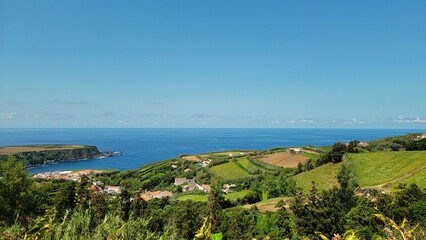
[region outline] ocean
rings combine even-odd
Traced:
[[[331,145],[336,142],[347,142],[351,140],[367,141],[388,136],[401,135],[425,132],[426,130],[406,129],[163,129],[152,129],[144,128],[136,129],[118,128],[112,129],[0,129],[0,146],[39,144],[77,144],[97,146],[100,151],[120,151],[124,155],[102,159],[94,159],[65,162],[29,169],[29,173],[35,174],[39,172],[84,169],[112,169],[123,170],[134,169],[149,163],[176,157],[182,154],[196,154],[215,151],[236,150],[260,150],[277,147],[286,147],[312,145],[317,146]]]

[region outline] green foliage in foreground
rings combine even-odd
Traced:
[[[24,239],[62,239],[66,240],[79,239],[139,239],[157,239],[160,237],[159,233],[153,233],[148,228],[149,220],[142,218],[130,219],[125,221],[116,214],[113,213],[107,214],[101,223],[97,225],[93,222],[95,213],[90,209],[83,210],[78,208],[69,218],[67,218],[69,211],[62,222],[55,221],[54,219],[56,214],[53,210],[37,220],[31,229],[24,234]]]

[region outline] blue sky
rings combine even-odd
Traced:
[[[0,0],[0,127],[278,127],[426,128],[426,13],[426,1],[181,1],[6,1]]]

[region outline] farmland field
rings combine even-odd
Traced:
[[[292,168],[296,168],[299,162],[303,163],[307,162],[309,158],[305,156],[302,154],[292,154],[285,152],[277,152],[279,153],[275,153],[257,157],[257,159],[269,164],[281,167]]]
[[[218,177],[226,181],[234,181],[240,179],[246,178],[252,176],[247,172],[238,166],[234,161],[230,161],[230,162],[215,166],[210,168],[209,170],[213,175]]]
[[[416,183],[422,186],[426,185],[425,178],[426,169],[426,151],[401,151],[399,152],[377,152],[371,153],[349,154],[348,157],[353,163],[356,169],[360,186],[375,186],[389,188],[396,183],[403,182]]]
[[[297,186],[302,188],[306,192],[312,188],[312,181],[316,182],[317,189],[322,190],[330,189],[334,186],[338,186],[337,174],[340,169],[341,163],[336,164],[330,163],[326,164],[309,171],[301,173],[293,177]]]

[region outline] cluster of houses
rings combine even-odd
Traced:
[[[82,170],[80,171],[63,171],[47,172],[41,173],[34,175],[34,179],[35,178],[50,180],[65,180],[80,181],[81,177],[84,175],[94,175],[103,172],[100,170]],[[113,194],[117,194],[121,193],[121,189],[120,186],[113,186],[107,185],[103,186],[104,184],[100,181],[94,181],[90,188],[90,190],[99,194],[105,194],[103,193]]]
[[[100,173],[103,171],[97,170],[82,170],[80,171],[61,171],[47,172],[36,174],[35,173],[34,178],[44,179],[49,180],[66,180],[79,181],[82,175],[91,175]]]
[[[191,191],[198,190],[205,192],[209,192],[211,188],[210,189],[210,185],[206,184],[204,184],[200,185],[196,183],[194,179],[180,178],[175,178],[175,182],[174,185],[177,186],[181,186],[182,184],[182,191],[185,192]]]
[[[424,139],[426,138],[426,133],[424,133],[422,134],[418,136],[417,135],[417,140]]]

